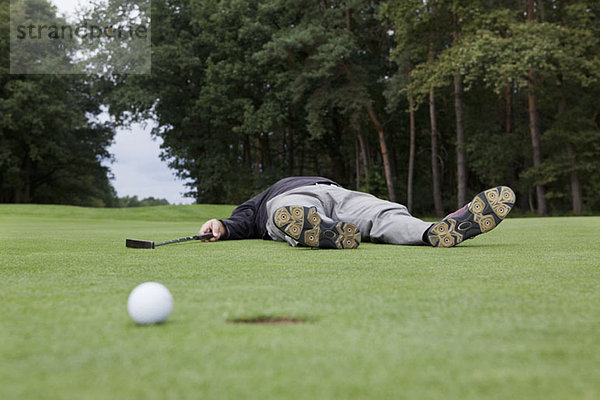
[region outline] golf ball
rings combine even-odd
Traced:
[[[162,284],[155,282],[146,282],[135,287],[130,294],[128,299],[127,306],[128,313],[135,322],[141,325],[157,324],[165,321],[172,311],[173,301],[170,291]]]

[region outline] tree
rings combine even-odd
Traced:
[[[123,197],[119,197],[116,202],[114,206],[119,207],[141,207],[156,206],[169,205],[168,200],[164,199],[159,199],[152,197],[148,197],[140,200],[137,196],[125,196]]]
[[[332,112],[340,114],[347,121],[347,130],[357,131],[364,125],[366,116],[376,132],[381,155],[388,196],[391,200],[395,200],[394,176],[389,147],[381,116],[384,107],[380,95],[382,88],[374,71],[385,73],[387,54],[381,50],[387,49],[389,40],[377,17],[376,8],[367,2],[322,1],[319,8],[313,5],[299,4],[298,14],[300,18],[290,24],[283,22],[276,25],[285,27],[266,45],[263,55],[267,57],[275,55],[281,61],[290,59],[295,67],[282,72],[283,81],[290,83],[294,98],[306,98],[307,119],[311,136],[319,138],[326,134],[329,117]],[[295,38],[297,43],[291,44]]]
[[[538,99],[542,91],[535,86],[536,79],[544,79],[547,87],[549,82],[554,82],[560,74],[568,75],[570,80],[585,86],[590,85],[590,77],[597,73],[597,55],[594,51],[597,41],[589,27],[594,25],[580,23],[568,28],[557,21],[540,22],[532,17],[542,14],[542,3],[528,1],[529,12],[523,12],[517,4],[500,4],[489,8],[488,13],[478,13],[470,24],[466,24],[460,37],[440,53],[434,63],[423,63],[413,72],[414,86],[422,92],[429,87],[442,87],[459,73],[463,76],[469,91],[473,85],[481,83],[490,88],[497,94],[504,93],[510,107],[510,91],[506,94],[507,88],[516,88],[517,94],[525,87],[529,132],[531,147],[530,169],[522,175],[523,181],[532,182],[536,189],[537,210],[540,215],[547,215],[545,185],[551,181],[551,176],[544,176],[544,161],[541,150],[542,138]],[[594,14],[585,6],[583,14],[589,18]],[[505,130],[512,131],[511,120],[505,123]],[[561,8],[554,6],[553,11]],[[511,5],[512,9],[504,8]]]
[[[432,69],[438,51],[449,46],[448,37],[444,33],[452,31],[452,16],[449,2],[432,0],[426,2],[415,0],[403,2],[390,2],[384,10],[384,13],[394,26],[395,38],[398,45],[394,51],[397,56],[411,61],[411,77],[415,77],[413,71],[426,68]],[[440,156],[439,144],[440,136],[436,103],[436,88],[441,87],[440,82],[417,82],[412,79],[407,93],[411,93],[410,101],[414,101],[418,104],[427,101],[429,109],[429,117],[431,152],[430,160],[434,209],[437,216],[443,216],[442,189],[442,177],[439,164]],[[460,92],[458,99],[457,105],[460,106]],[[457,127],[462,128],[458,119]],[[462,109],[459,114],[462,119]],[[407,55],[400,56],[403,52]]]
[[[536,71],[533,65],[528,69],[528,100],[529,122],[533,153],[533,164],[535,168],[539,168],[542,162],[541,147],[541,136],[536,97],[536,85],[535,87]],[[538,214],[545,217],[548,213],[545,195],[545,190],[543,184],[536,184],[537,206]],[[537,22],[537,16],[540,5],[543,4],[540,0],[527,0],[526,7],[527,22],[533,24]]]
[[[197,2],[189,1],[169,2],[153,1],[153,75],[149,77],[116,77],[110,98],[111,111],[121,117],[131,113],[138,116],[153,115],[161,125],[154,133],[164,138],[163,154],[180,175],[193,181],[191,194],[200,201],[223,202],[238,202],[286,174],[318,174],[327,175],[346,185],[353,181],[352,166],[356,137],[360,145],[359,156],[367,166],[373,156],[368,150],[377,148],[387,188],[385,195],[395,199],[393,152],[385,132],[387,119],[380,77],[392,68],[387,57],[391,42],[378,18],[376,5],[365,1],[348,2],[342,1],[289,3],[278,0],[254,2],[238,0]],[[366,177],[374,176],[377,171],[371,171]]]
[[[95,81],[79,75],[10,75],[4,65],[0,75],[0,173],[0,201],[20,203],[36,202],[102,206],[111,205],[114,201],[115,194],[108,177],[109,169],[101,163],[111,159],[107,149],[113,139],[114,131],[110,125],[89,120],[100,113],[100,104]],[[46,1],[38,0],[32,2],[24,1],[12,3],[15,10],[33,21],[37,15],[42,15],[49,24],[63,22],[56,18],[56,9]],[[8,54],[7,42],[2,41],[0,51],[4,55]],[[2,25],[5,30],[9,20],[2,18]],[[2,4],[2,13],[6,14],[7,3]]]

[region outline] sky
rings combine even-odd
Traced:
[[[109,149],[116,161],[109,166],[115,178],[112,182],[119,197],[137,195],[139,199],[148,197],[165,198],[172,204],[192,204],[194,199],[182,197],[188,189],[184,186],[184,182],[175,177],[172,170],[168,168],[167,163],[159,159],[161,139],[152,140],[150,132],[155,123],[147,120],[145,124],[132,124],[128,129],[117,129],[114,143]]]
[[[173,171],[169,169],[167,163],[160,160],[160,146],[163,140],[159,138],[152,140],[150,132],[155,125],[154,121],[146,121],[146,124],[132,124],[129,128],[117,129],[114,144],[108,149],[116,161],[109,166],[114,177],[112,183],[120,197],[137,195],[141,199],[148,197],[163,198],[168,200],[172,204],[193,204],[193,199],[182,197],[187,190],[183,181],[174,176]],[[60,14],[72,14],[81,0],[50,0],[57,7]],[[87,4],[84,0],[81,4]],[[100,119],[107,117],[103,115]]]
[[[58,7],[59,13],[72,13],[80,2],[80,0],[51,0],[49,1]]]

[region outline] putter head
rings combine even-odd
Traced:
[[[126,247],[131,248],[152,249],[156,248],[155,247],[155,243],[152,241],[142,240],[130,239],[126,239]]]

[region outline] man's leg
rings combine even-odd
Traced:
[[[336,222],[348,223],[356,226],[360,232],[362,239],[380,243],[401,244],[425,244],[422,240],[424,232],[433,224],[425,222],[410,215],[406,207],[399,204],[380,199],[372,195],[360,192],[348,190],[334,185],[311,185],[291,190],[274,198],[267,203],[267,210],[269,217],[267,227],[269,234],[274,240],[287,241],[293,245],[299,245],[275,225],[273,217],[277,209],[287,206],[297,206],[316,207],[316,211],[323,220],[331,223]]]
[[[333,203],[332,210],[330,217],[337,220],[347,221],[358,226],[363,240],[378,243],[383,243],[401,245],[423,245],[423,235],[432,224],[413,217],[403,205],[378,198],[370,194],[350,190],[338,187],[330,187],[329,192],[326,197]]]
[[[355,225],[360,231],[363,240],[369,240],[373,242],[403,245],[414,245],[425,244],[437,247],[451,247],[473,237],[489,231],[498,225],[512,209],[515,201],[514,191],[507,187],[493,188],[480,193],[464,207],[434,224],[423,221],[410,215],[405,206],[377,198],[369,194],[354,191],[331,185],[312,185],[295,189],[271,200],[267,206],[270,217],[267,227],[271,237],[277,240],[287,240],[286,235],[275,226],[272,216],[277,209],[284,206],[297,205],[316,208],[317,213],[326,221],[341,221]]]
[[[333,189],[331,194],[335,199],[336,205],[331,217],[336,219],[346,220],[357,225],[363,234],[363,239],[375,242],[397,244],[427,244],[436,247],[452,247],[466,240],[494,229],[507,215],[511,210],[515,202],[515,194],[509,187],[501,186],[483,191],[475,196],[472,201],[460,209],[434,224],[425,222],[411,216],[404,206],[375,198],[367,194],[355,192],[340,188]]]
[[[475,196],[473,200],[460,209],[447,216],[442,220],[433,225],[428,231],[426,237],[433,247],[452,247],[460,243],[465,240],[470,239],[482,233],[488,232],[496,227],[507,215],[511,210],[516,200],[515,193],[508,187],[504,186],[500,186],[483,191]]]

